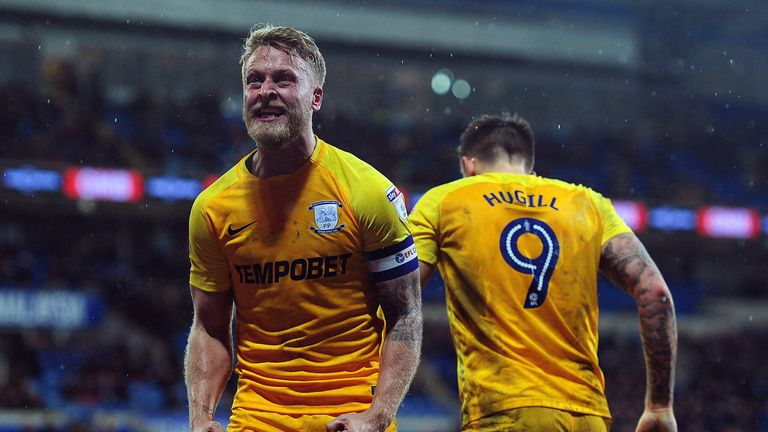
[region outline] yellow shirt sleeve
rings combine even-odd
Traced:
[[[337,157],[346,161],[333,168],[337,177],[347,192],[349,199],[363,236],[363,252],[375,251],[392,245],[401,242],[411,235],[411,229],[407,219],[407,213],[403,194],[382,174],[368,164],[343,151],[336,150]]]
[[[373,185],[366,188],[367,193],[363,194],[358,200],[358,206],[355,210],[364,235],[364,251],[369,252],[384,248],[391,245],[402,241],[411,234],[411,229],[408,223],[403,194],[385,178],[381,176]]]
[[[194,202],[189,219],[189,231],[190,285],[205,291],[226,291],[231,288],[227,260],[216,239],[212,232],[211,222],[207,216],[204,207],[204,193]]]
[[[599,193],[593,191],[589,191],[592,193],[592,199],[595,204],[601,219],[602,227],[603,233],[602,231],[601,245],[605,245],[610,239],[620,234],[628,233],[632,233],[632,231],[620,217],[613,206],[610,199],[606,198]]]
[[[410,220],[419,260],[426,263],[434,265],[437,263],[439,251],[439,200],[437,194],[434,189],[424,194],[418,201],[410,215]]]
[[[328,146],[330,155],[321,161],[332,170],[348,198],[362,238],[362,251],[370,274],[374,282],[387,281],[404,275],[418,268],[418,262],[403,194],[383,175],[370,165],[348,153]]]

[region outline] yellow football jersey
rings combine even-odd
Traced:
[[[229,430],[247,429],[246,412],[271,413],[293,416],[307,416],[307,425],[317,423],[310,416],[333,416],[368,409],[378,377],[379,358],[385,324],[375,295],[374,282],[396,278],[416,269],[418,265],[402,193],[374,168],[352,155],[319,140],[310,159],[295,172],[263,179],[249,173],[246,162],[253,154],[247,156],[198,196],[190,214],[190,285],[206,291],[232,290],[236,308],[236,342],[238,386]]]
[[[608,199],[585,187],[535,176],[496,173],[468,177],[431,189],[419,200],[410,218],[420,260],[437,266],[445,282],[447,310],[458,360],[458,376],[464,424],[503,410],[528,406],[548,407],[581,413],[611,417],[604,394],[604,379],[597,360],[598,328],[597,280],[602,246],[613,236],[631,231],[619,217]]]

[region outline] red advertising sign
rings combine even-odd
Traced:
[[[64,194],[72,199],[85,200],[123,202],[137,202],[143,195],[143,179],[139,172],[131,170],[88,168],[70,168],[64,172]]]
[[[647,209],[643,203],[635,201],[613,201],[614,209],[615,207],[617,213],[621,218],[633,231],[638,232],[642,231],[646,228],[648,219],[648,213]]]
[[[725,238],[747,239],[756,237],[760,231],[760,219],[759,215],[755,210],[748,208],[722,207],[713,206],[715,207],[705,207],[699,210],[698,215],[698,225],[697,230],[702,236]]]

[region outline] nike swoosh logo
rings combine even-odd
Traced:
[[[233,236],[239,233],[256,222],[257,221],[252,222],[238,228],[233,228],[231,224],[228,226],[227,233],[229,236]]]

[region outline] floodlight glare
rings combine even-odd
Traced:
[[[439,95],[443,95],[449,92],[451,87],[451,77],[442,70],[436,73],[433,77],[431,83],[432,90]]]
[[[459,79],[454,82],[451,90],[454,96],[459,99],[464,99],[468,97],[471,92],[471,88],[470,84],[466,81],[462,79]]]

